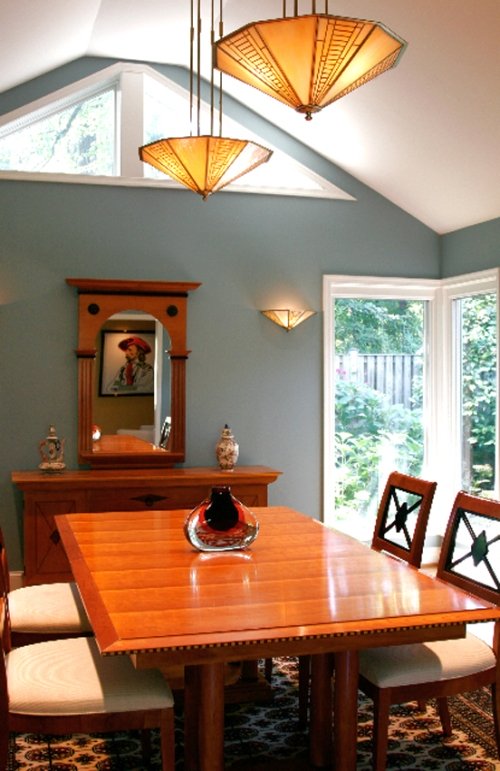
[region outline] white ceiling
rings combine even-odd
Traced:
[[[328,13],[381,21],[409,43],[398,66],[317,114],[311,122],[272,99],[226,76],[223,88],[387,198],[440,234],[500,217],[500,0],[329,0]],[[10,88],[72,60],[87,55],[188,65],[189,0],[7,0],[0,1],[0,92]],[[251,21],[282,16],[282,0],[224,0],[224,33]],[[310,1],[298,4],[300,13],[311,13]],[[204,16],[209,24],[210,2],[203,0]],[[316,0],[316,12],[324,12],[323,2]],[[289,14],[294,4],[289,0]]]

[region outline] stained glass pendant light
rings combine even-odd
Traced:
[[[215,65],[217,69],[250,85],[303,113],[309,121],[315,113],[391,68],[398,62],[406,46],[402,39],[379,22],[328,15],[328,0],[324,4],[324,14],[316,13],[316,0],[311,1],[311,15],[298,15],[298,0],[294,0],[294,14],[287,16],[287,1],[283,0],[283,18],[250,23],[223,37],[215,43]]]
[[[212,62],[211,75],[210,134],[202,135],[200,115],[201,91],[200,59],[201,37],[201,0],[197,0],[197,29],[195,35],[194,22],[194,0],[191,0],[190,59],[190,122],[193,127],[194,71],[194,42],[196,38],[197,78],[197,100],[196,117],[197,133],[193,134],[193,128],[189,136],[159,139],[139,148],[139,158],[199,194],[205,199],[209,196],[268,160],[273,153],[269,149],[248,140],[222,137],[222,89],[219,83],[219,136],[214,135],[214,68]],[[211,0],[211,34],[212,46],[214,39],[214,0]],[[220,0],[220,14],[222,26],[222,0]]]

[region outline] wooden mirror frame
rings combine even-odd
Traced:
[[[78,363],[78,461],[82,464],[88,464],[93,468],[131,468],[168,467],[185,461],[186,388],[186,361],[190,352],[187,348],[187,307],[188,293],[197,289],[200,283],[66,278],[66,283],[78,289],[78,345],[76,352]],[[168,444],[166,449],[130,437],[114,436],[103,437],[99,442],[93,442],[92,433],[94,408],[93,399],[95,378],[96,346],[97,336],[102,326],[112,315],[132,309],[150,314],[164,326],[170,337],[171,345],[169,350],[171,387],[171,413],[172,423]]]

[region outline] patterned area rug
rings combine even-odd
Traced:
[[[423,714],[414,703],[393,707],[391,718],[388,769],[404,769],[408,771],[500,771],[500,763],[496,754],[490,693],[486,689],[450,700],[453,725],[453,738],[443,740],[438,719],[431,703]],[[310,767],[307,760],[307,732],[298,728],[297,705],[297,663],[295,659],[277,659],[275,663],[272,682],[274,695],[273,703],[232,705],[226,707],[225,755],[227,768],[233,771],[307,771]],[[143,771],[139,736],[133,732],[112,735],[78,735],[52,738],[33,734],[12,737],[9,771],[20,769],[34,771]],[[372,704],[360,694],[358,722],[357,770],[367,771],[371,768]],[[177,771],[183,770],[182,733],[182,715],[180,709],[176,719]],[[153,758],[152,771],[160,771],[158,738],[153,731]]]

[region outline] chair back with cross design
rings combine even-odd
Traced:
[[[487,601],[500,605],[500,502],[491,499],[474,496],[462,491],[456,497],[444,539],[437,571],[437,577]]]
[[[428,481],[395,471],[388,477],[380,502],[371,545],[373,549],[391,554],[416,567],[420,567],[427,525],[437,483]]]

